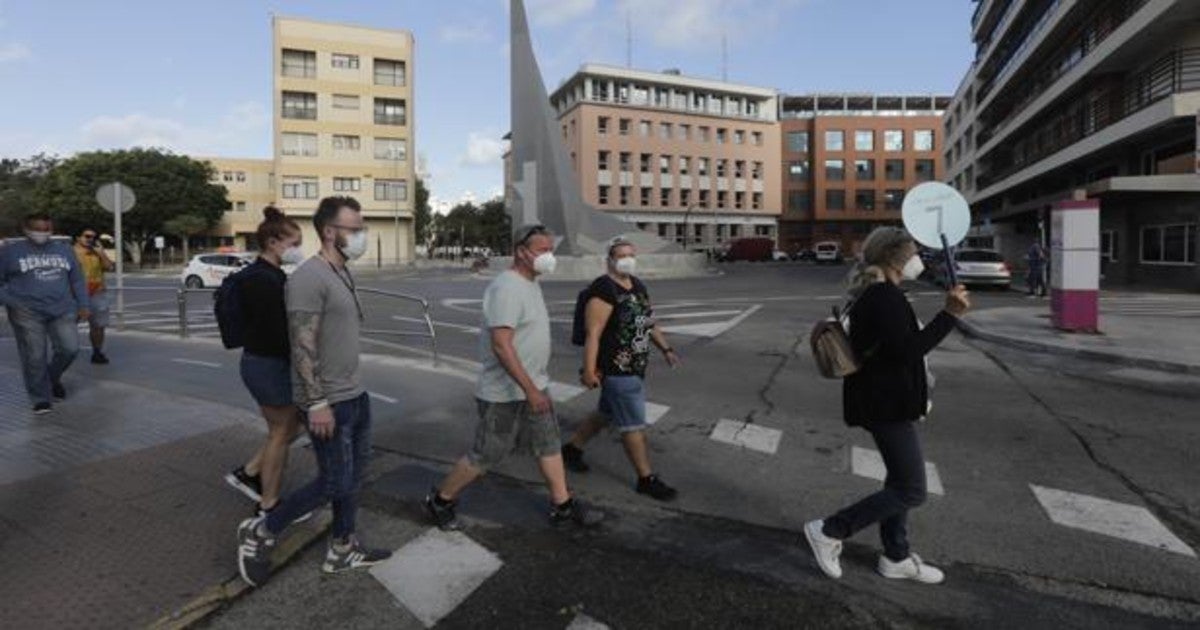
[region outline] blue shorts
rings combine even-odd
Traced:
[[[600,400],[598,410],[605,417],[622,433],[644,430],[647,426],[646,417],[646,401],[643,378],[637,376],[605,376],[602,381]]]
[[[240,371],[243,382],[258,405],[277,407],[293,405],[292,374],[290,360],[283,358],[262,356],[243,352],[240,364]]]

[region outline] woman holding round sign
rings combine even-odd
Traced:
[[[935,584],[945,579],[941,570],[924,563],[908,546],[907,513],[922,504],[926,497],[925,464],[916,425],[931,408],[925,357],[951,332],[956,322],[971,306],[965,288],[956,284],[947,292],[944,309],[923,328],[900,285],[903,280],[916,280],[924,269],[915,240],[940,249],[961,241],[970,216],[965,203],[952,205],[958,192],[947,198],[944,190],[922,191],[920,186],[909,193],[914,208],[906,198],[904,213],[908,230],[896,227],[878,227],[864,242],[861,259],[850,278],[849,339],[860,364],[857,370],[843,379],[844,420],[871,433],[888,471],[883,489],[826,518],[805,524],[804,534],[822,571],[835,580],[843,575],[839,560],[844,540],[878,522],[884,551],[876,568],[883,577]],[[929,212],[923,202],[940,207]],[[909,222],[910,213],[919,219]]]

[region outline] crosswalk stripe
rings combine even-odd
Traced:
[[[879,481],[885,481],[887,473],[886,466],[879,451],[853,446],[851,450],[851,470],[854,475]],[[927,490],[929,493],[944,496],[945,492],[936,464],[925,462]]]
[[[390,404],[396,404],[399,402],[398,399],[371,391],[369,391],[368,395],[371,399],[378,400]]]
[[[597,620],[582,613],[578,613],[566,628],[566,630],[608,630],[609,626]]]
[[[552,400],[559,403],[567,402],[577,397],[586,391],[585,387],[559,382],[551,382],[547,389]]]
[[[1195,558],[1197,553],[1176,536],[1145,507],[1120,503],[1090,496],[1031,484],[1030,487],[1051,521],[1064,526],[1122,539]]]
[[[432,528],[400,549],[389,559],[371,568],[369,573],[377,580],[426,627],[432,627],[451,612],[504,565],[499,557],[461,532],[444,532],[436,528]]]
[[[782,434],[779,430],[748,423],[744,421],[720,419],[709,436],[712,440],[745,448],[772,455],[777,451]]]
[[[666,405],[663,405],[647,401],[645,405],[646,423],[652,425],[656,423],[670,411],[670,407]]]
[[[192,365],[217,369],[223,367],[219,363],[179,358],[174,358],[170,361],[177,363],[188,365]]]

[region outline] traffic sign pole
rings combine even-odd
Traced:
[[[124,246],[122,224],[123,207],[122,191],[124,187],[119,183],[113,186],[114,196],[114,229],[117,248],[116,273],[117,277],[117,307],[118,329],[124,329],[123,258],[123,252]]]

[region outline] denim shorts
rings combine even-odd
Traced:
[[[479,418],[473,447],[467,457],[474,467],[485,472],[499,464],[510,454],[516,452],[538,458],[559,454],[562,446],[561,437],[557,418],[553,411],[543,415],[532,414],[527,401],[493,402],[477,399]]]
[[[647,426],[646,417],[646,401],[643,378],[630,374],[629,376],[605,376],[602,382],[598,412],[604,416],[622,433],[644,430]]]
[[[88,321],[91,326],[102,328],[108,327],[110,323],[110,303],[106,291],[103,290],[89,296],[89,311],[90,315]]]
[[[240,364],[240,371],[243,382],[259,406],[287,406],[293,404],[292,374],[289,360],[281,357],[269,357],[243,352]]]

